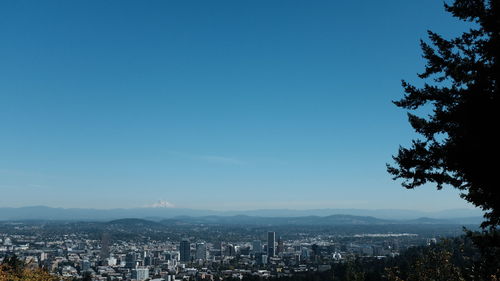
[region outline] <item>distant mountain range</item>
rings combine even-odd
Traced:
[[[391,220],[383,219],[367,216],[339,215],[321,216],[287,217],[261,217],[238,215],[236,216],[213,216],[193,217],[185,216],[166,219],[159,221],[154,221],[142,219],[122,219],[105,222],[109,226],[119,226],[126,227],[132,225],[136,227],[158,228],[162,225],[203,225],[207,226],[212,225],[255,226],[329,226],[354,225],[374,226],[377,225],[384,226],[393,225],[478,225],[480,222],[480,218],[448,219],[443,219],[421,218],[413,220]]]
[[[365,209],[324,209],[304,210],[276,209],[241,211],[220,211],[174,208],[144,208],[122,209],[100,209],[56,208],[41,206],[9,208],[0,208],[0,220],[47,220],[88,221],[105,221],[129,218],[146,219],[157,222],[167,220],[174,222],[182,221],[186,222],[208,224],[212,223],[235,224],[300,224],[304,225],[311,224],[374,224],[401,223],[424,224],[479,224],[482,220],[482,212],[478,210],[464,209],[447,210],[436,212],[427,212],[406,210],[388,209],[369,210]]]

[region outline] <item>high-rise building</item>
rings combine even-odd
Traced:
[[[225,247],[224,251],[224,255],[227,256],[235,256],[236,252],[235,246],[231,244],[227,244]]]
[[[148,279],[149,277],[149,269],[147,268],[135,268],[137,269],[133,269],[132,274],[132,279],[134,279],[138,281],[142,281]]]
[[[110,242],[111,238],[109,233],[103,233],[101,237],[101,242],[100,259],[103,260],[104,260],[110,257]]]
[[[312,256],[314,259],[320,257],[320,253],[321,254],[319,245],[315,244],[314,243],[311,247],[312,251]]]
[[[252,243],[252,251],[254,254],[259,253],[263,252],[262,251],[262,245],[261,240],[254,240]]]
[[[185,262],[189,262],[191,259],[191,255],[190,251],[191,251],[190,247],[191,247],[189,240],[185,239],[181,241],[179,249],[180,255],[180,261]]]
[[[276,252],[278,255],[283,253],[284,251],[284,244],[282,239],[281,236],[278,239],[278,244],[276,250]]]
[[[261,252],[262,253],[256,253],[255,258],[255,260],[258,265],[262,265],[267,264],[268,256],[265,254]]]
[[[207,251],[206,244],[204,243],[197,243],[196,246],[196,254],[195,256],[197,260],[206,260],[207,258]]]
[[[268,232],[267,250],[268,257],[274,257],[275,255],[275,236],[276,236],[275,232]]]
[[[309,253],[309,249],[307,247],[303,247],[301,248],[301,252],[300,256],[301,260],[305,260],[309,259],[310,254]]]
[[[125,258],[125,267],[131,269],[136,267],[137,265],[137,258],[135,253],[133,252],[131,252],[127,254]]]

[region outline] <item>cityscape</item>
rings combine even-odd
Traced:
[[[176,228],[174,232],[162,232],[155,228],[156,223],[138,219],[123,219],[106,223],[105,233],[90,222],[86,227],[84,223],[30,222],[8,222],[0,223],[0,261],[5,258],[14,255],[31,267],[43,267],[56,276],[70,280],[82,280],[86,276],[91,276],[91,280],[107,281],[112,280],[135,281],[154,280],[158,281],[201,280],[239,280],[250,277],[259,278],[284,278],[299,274],[331,271],[334,264],[343,264],[358,259],[377,260],[394,258],[410,247],[433,245],[445,237],[461,235],[460,225],[412,225],[407,228],[420,229],[418,233],[399,233],[389,226],[383,226],[384,233],[362,233],[375,230],[372,226],[358,226],[359,233],[353,232],[340,234],[344,226],[314,228],[302,226],[282,226],[279,233],[269,229],[266,233],[265,226],[251,227],[216,225],[193,225]],[[232,239],[224,241],[224,237]],[[154,237],[149,233],[155,233]],[[180,237],[174,239],[168,237]]]
[[[0,0],[0,281],[500,281],[500,191],[498,178],[500,90],[500,0],[144,0]]]

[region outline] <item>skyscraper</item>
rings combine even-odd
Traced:
[[[103,233],[101,237],[101,242],[100,259],[103,260],[104,260],[110,257],[110,248],[109,250],[110,244],[110,234],[108,233]]]
[[[190,249],[190,245],[191,247],[189,240],[185,239],[181,241],[179,249],[180,255],[180,261],[184,262],[188,262],[191,260]]]
[[[196,259],[199,260],[206,260],[207,258],[207,251],[206,244],[204,243],[197,243],[196,246]]]
[[[268,256],[269,257],[274,257],[275,255],[275,232],[268,232],[267,250]]]
[[[227,244],[224,250],[224,255],[227,256],[235,256],[236,252],[235,250],[235,246],[231,244]]]
[[[127,254],[125,258],[125,267],[131,269],[136,268],[137,264],[137,260],[136,255],[134,252],[131,252]]]
[[[280,255],[280,254],[284,252],[284,244],[282,239],[280,235],[278,239],[278,244],[276,250],[276,254]]]
[[[254,254],[259,253],[263,252],[262,251],[262,245],[261,240],[254,240],[252,244],[252,249],[253,247],[252,251]]]

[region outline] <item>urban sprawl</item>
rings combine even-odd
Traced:
[[[237,242],[211,241],[202,241],[195,237],[186,237],[178,241],[144,239],[117,239],[108,233],[101,233],[97,239],[84,234],[70,234],[47,236],[6,233],[0,233],[0,262],[7,257],[15,255],[29,266],[36,267],[43,267],[53,274],[61,277],[80,278],[84,275],[89,275],[94,280],[137,280],[171,281],[188,280],[223,280],[229,278],[243,278],[246,274],[265,278],[290,276],[301,272],[330,270],[333,264],[340,263],[356,258],[382,259],[398,255],[400,251],[412,246],[436,243],[436,238],[407,233],[400,233],[339,235],[306,235],[298,240],[283,239],[274,230],[262,233],[261,239]]]

